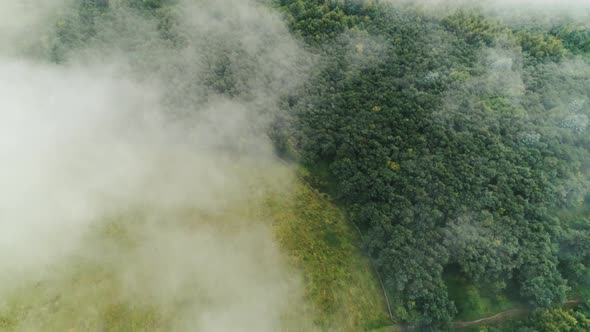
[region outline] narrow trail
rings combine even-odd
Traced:
[[[521,317],[525,316],[529,314],[531,310],[527,308],[522,307],[508,310],[494,314],[494,315],[471,321],[456,321],[452,323],[452,327],[457,328],[463,328],[486,323],[499,323],[511,318],[517,317]],[[565,301],[562,306],[566,308],[570,308],[574,307],[582,302],[580,299]]]
[[[517,309],[512,309],[494,314],[494,315],[471,321],[456,321],[452,323],[452,327],[457,328],[464,328],[485,323],[497,323],[505,320],[510,318],[526,316],[529,312],[529,309],[525,308],[515,308]]]

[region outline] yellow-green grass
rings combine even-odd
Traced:
[[[360,240],[352,225],[348,223],[341,211],[331,204],[324,200],[299,180],[294,187],[291,198],[287,198],[282,195],[270,195],[266,203],[271,213],[276,236],[289,255],[293,265],[301,269],[305,278],[306,297],[314,304],[316,315],[315,320],[318,325],[325,327],[332,327],[342,331],[363,331],[390,325],[382,292],[370,266],[368,259],[360,253]]]
[[[190,232],[192,222],[196,233],[203,223],[230,234],[234,228],[262,225],[269,227],[291,274],[301,276],[304,294],[302,302],[294,293],[292,307],[282,315],[281,331],[363,331],[381,327],[389,324],[381,291],[368,262],[359,249],[359,238],[339,210],[316,195],[293,175],[291,170],[280,164],[260,174],[255,171],[241,170],[253,177],[247,181],[247,196],[238,204],[226,206],[222,212],[203,211],[199,209],[174,212],[173,219],[185,224],[183,229]],[[4,298],[0,299],[0,331],[101,331],[176,331],[175,318],[183,309],[185,298],[167,302],[151,301],[149,297],[133,298],[121,278],[120,268],[142,240],[146,227],[152,227],[146,220],[148,213],[135,211],[120,214],[98,224],[85,239],[83,249],[51,267],[50,272],[23,282],[19,287],[3,291]]]

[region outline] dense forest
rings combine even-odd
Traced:
[[[462,9],[433,15],[416,8],[356,1],[280,1],[292,31],[301,37],[320,57],[318,69],[304,90],[286,99],[292,131],[287,137],[277,133],[280,153],[309,167],[313,183],[332,195],[338,204],[345,206],[351,220],[363,230],[364,246],[384,276],[387,289],[396,304],[395,316],[411,325],[444,325],[456,316],[458,303],[450,299],[444,276],[451,274],[490,292],[517,294],[518,300],[534,308],[550,308],[570,298],[583,297],[588,288],[589,228],[586,204],[590,203],[588,192],[588,139],[590,32],[587,26],[566,19],[554,21],[526,19],[516,24],[502,22],[502,18]]]
[[[166,116],[181,124],[192,118],[195,105],[204,105],[220,97],[259,109],[255,115],[264,120],[250,123],[249,131],[216,141],[214,147],[238,153],[257,153],[258,140],[248,140],[250,130],[270,136],[273,150],[282,160],[299,168],[303,180],[343,211],[347,220],[361,232],[361,247],[381,278],[395,324],[408,329],[443,331],[451,329],[455,321],[477,319],[468,313],[484,303],[499,309],[526,308],[528,317],[482,328],[488,331],[590,331],[590,252],[590,26],[577,16],[536,14],[511,17],[484,7],[449,6],[439,10],[417,3],[398,1],[347,0],[271,0],[252,3],[276,14],[298,47],[286,42],[270,26],[248,21],[259,33],[259,41],[246,46],[247,33],[193,25],[207,33],[192,36],[178,23],[183,2],[171,0],[82,0],[55,21],[52,36],[26,50],[54,64],[65,65],[84,52],[92,53],[91,58],[108,57],[113,49],[130,54],[130,67],[148,82],[154,72],[176,86],[163,95]],[[127,25],[121,10],[156,23],[155,30],[136,38],[138,25]],[[199,57],[199,70],[186,69],[192,56]],[[211,8],[213,18],[226,7]],[[220,14],[218,24],[233,24]],[[561,306],[567,301],[577,303],[575,308]],[[108,38],[117,34],[115,45]]]

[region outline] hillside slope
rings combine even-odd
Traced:
[[[5,298],[0,308],[0,331],[166,331],[177,330],[180,324],[187,323],[184,312],[203,316],[215,309],[217,303],[232,305],[218,296],[242,297],[253,296],[244,303],[256,304],[259,296],[269,296],[264,292],[278,292],[276,296],[286,296],[288,304],[281,313],[280,331],[362,331],[390,324],[378,284],[366,259],[359,250],[359,238],[337,208],[322,200],[294,176],[288,167],[276,165],[260,174],[257,170],[242,170],[250,175],[248,190],[242,193],[249,199],[236,201],[222,211],[212,214],[197,207],[179,211],[156,212],[160,222],[167,219],[174,225],[155,224],[151,217],[156,211],[148,209],[111,217],[88,234],[84,244],[76,253],[52,269],[50,273],[24,281]],[[218,271],[215,263],[190,250],[226,250],[212,242],[219,237],[248,244],[236,246],[252,252],[232,252],[231,248],[219,257],[241,264],[252,264],[256,270],[239,268]],[[193,282],[166,279],[166,271],[187,273],[194,278]],[[217,285],[202,275],[217,275],[220,281],[232,283],[232,279],[217,273],[238,273],[233,284]],[[280,245],[278,257],[263,234],[268,229]],[[289,281],[279,283],[271,276],[267,278],[268,285],[258,274],[277,274]],[[261,285],[238,281],[244,271],[253,275],[245,278],[259,280]],[[196,260],[201,263],[193,267],[181,266],[165,261],[176,260],[182,265]],[[171,243],[165,241],[179,230],[184,235]],[[171,287],[168,295],[153,293],[163,287]],[[262,288],[254,291],[235,289],[240,286]],[[135,293],[150,288],[150,294]],[[227,288],[220,295],[216,287]],[[212,331],[202,325],[199,331]],[[204,244],[192,244],[201,240]]]

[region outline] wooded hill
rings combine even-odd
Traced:
[[[301,87],[278,91],[280,103],[269,126],[265,127],[280,157],[307,170],[306,181],[329,196],[362,231],[362,247],[383,277],[385,288],[392,302],[394,318],[401,324],[427,329],[445,328],[470,307],[462,289],[470,289],[479,296],[501,297],[534,309],[555,308],[569,298],[585,299],[590,287],[589,153],[590,79],[590,27],[580,20],[563,17],[525,17],[521,20],[507,19],[500,13],[459,7],[439,11],[392,1],[350,0],[280,0],[261,3],[278,13],[310,57],[300,65],[301,71],[312,70]],[[204,74],[209,88],[202,98],[219,95],[237,99],[250,98],[239,88],[250,83],[246,73],[259,70],[253,58],[231,50],[233,40],[227,39],[210,57],[210,70]],[[67,61],[68,51],[96,41],[94,27],[111,9],[106,1],[81,1],[76,15],[60,21],[48,57],[57,64]],[[157,20],[160,41],[177,51],[187,47],[186,40],[175,24],[175,1],[153,1],[125,0],[125,6]],[[589,325],[584,310],[571,312],[555,310],[541,311],[531,324],[544,331],[586,331]]]

